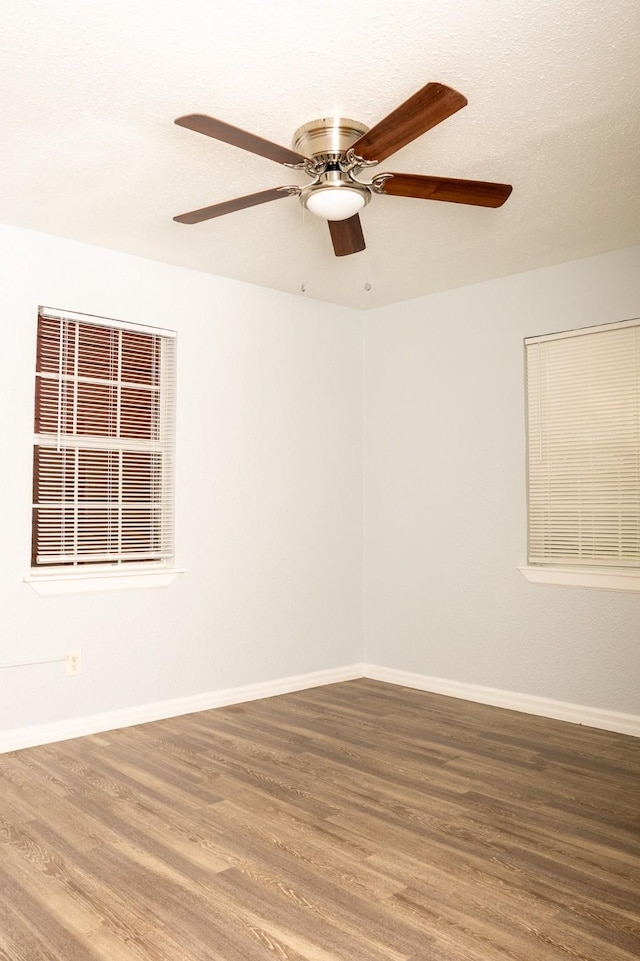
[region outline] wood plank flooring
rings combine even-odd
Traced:
[[[0,755],[0,961],[636,961],[640,956],[640,740],[363,679],[12,753]]]

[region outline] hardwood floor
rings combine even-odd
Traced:
[[[640,958],[640,742],[633,738],[361,679],[0,756],[0,961],[453,961],[629,961]]]

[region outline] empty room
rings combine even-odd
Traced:
[[[0,577],[0,961],[633,961],[640,956],[640,10],[636,0],[556,4],[469,0],[307,4],[299,0],[127,3],[122,0],[5,0],[0,11],[0,265],[5,371],[0,383],[4,446]]]

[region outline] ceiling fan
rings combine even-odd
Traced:
[[[194,224],[236,211],[296,194],[305,209],[328,221],[335,256],[345,256],[366,249],[359,214],[374,194],[434,200],[489,207],[500,207],[511,194],[512,187],[507,184],[389,172],[374,174],[370,181],[364,182],[357,178],[365,172],[456,112],[467,104],[467,99],[454,89],[438,83],[429,83],[370,129],[360,122],[342,118],[326,118],[305,124],[295,132],[291,150],[204,114],[190,114],[175,119],[176,124],[256,154],[307,174],[312,181],[304,187],[289,185],[262,191],[195,210],[172,218],[178,223]]]

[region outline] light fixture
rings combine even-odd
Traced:
[[[371,193],[368,187],[353,180],[336,166],[336,169],[329,169],[319,176],[318,181],[300,190],[300,201],[311,213],[328,221],[338,221],[347,219],[358,213],[370,201]]]
[[[364,135],[368,128],[359,122],[338,117],[313,121],[304,125],[297,130],[293,138],[293,149],[304,156],[312,158],[315,169],[308,171],[317,179],[300,190],[299,199],[303,206],[316,216],[328,221],[346,220],[356,215],[371,199],[371,189],[353,178],[351,169],[344,166],[344,157],[351,145]]]
[[[339,189],[332,187],[326,187],[309,195],[306,205],[308,210],[321,218],[331,221],[343,220],[353,216],[365,206],[365,199],[359,191],[346,187]]]

